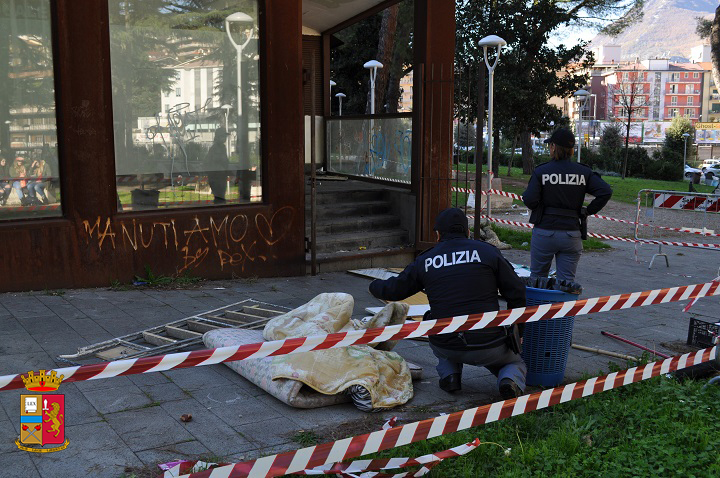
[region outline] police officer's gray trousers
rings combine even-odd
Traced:
[[[580,231],[550,230],[541,229],[537,227],[533,229],[531,243],[531,263],[530,268],[532,276],[547,277],[554,257],[556,262],[556,278],[562,280],[574,281],[577,267],[583,248]]]
[[[441,379],[453,374],[458,374],[462,372],[463,364],[485,367],[497,377],[498,387],[502,379],[508,378],[517,384],[520,389],[524,392],[527,369],[521,355],[513,353],[506,344],[487,349],[479,349],[457,350],[441,348],[430,343],[431,350],[438,359],[437,371]]]

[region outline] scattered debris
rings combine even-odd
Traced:
[[[285,313],[290,309],[253,300],[247,299],[224,307],[207,311],[179,320],[105,341],[78,348],[77,353],[57,356],[58,361],[80,365],[72,360],[89,358],[94,356],[104,361],[142,357],[177,351],[192,346],[201,344],[203,333],[220,328],[233,328],[262,329],[271,318]]]

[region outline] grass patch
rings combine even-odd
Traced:
[[[529,251],[530,249],[531,232],[511,229],[492,224],[491,226],[501,241],[510,245],[515,249]],[[589,251],[611,249],[612,247],[606,243],[593,238],[590,238],[582,242],[584,251]]]
[[[665,190],[687,192],[689,189],[688,181],[666,181],[635,178],[627,178],[623,180],[619,177],[605,176],[602,178],[612,187],[613,191],[612,199],[618,201],[632,204],[636,204],[638,193],[642,189]],[[713,193],[714,187],[699,184],[693,186],[697,192],[704,193]]]
[[[292,440],[294,441],[303,447],[311,446],[320,443],[321,437],[313,431],[300,430],[292,436]]]
[[[703,390],[704,381],[688,380],[681,382],[663,376],[564,404],[381,453],[377,457],[414,457],[446,449],[479,438],[484,444],[466,456],[445,461],[433,470],[433,476],[469,477],[486,476],[518,477],[537,476],[549,477],[554,476],[720,476],[720,461],[717,457],[720,438],[716,428],[716,418],[720,410],[720,386],[711,386]]]
[[[153,288],[162,288],[185,287],[196,284],[205,279],[198,277],[193,277],[187,274],[175,277],[159,274],[155,274],[149,266],[145,266],[145,277],[137,275],[131,284],[124,284],[116,279],[112,280],[110,284],[111,289],[117,291],[129,290],[131,286],[136,287],[141,286]]]

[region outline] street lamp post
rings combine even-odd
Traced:
[[[250,166],[247,118],[243,111],[242,76],[242,51],[248,45],[252,38],[252,30],[247,31],[245,41],[236,41],[231,30],[231,25],[248,26],[252,26],[254,20],[248,14],[241,12],[235,12],[226,17],[225,22],[225,29],[229,39],[236,50],[238,120],[236,134],[237,144],[237,148],[236,152],[239,157],[239,187],[239,197],[246,199],[250,199]]]
[[[383,68],[383,64],[376,60],[371,60],[366,62],[363,66],[370,71],[370,114],[375,115],[375,81],[378,69]],[[374,118],[370,117],[370,122],[368,136],[368,155],[367,159],[368,163],[368,174],[371,174],[372,169],[369,164],[370,160],[370,153],[372,150],[372,140],[374,133]],[[385,168],[385,161],[383,161],[382,167]]]
[[[578,131],[578,138],[579,136],[578,146],[577,161],[581,163],[581,153],[582,145],[584,138],[582,130],[582,111],[584,107],[585,102],[590,93],[583,89],[580,89],[574,93],[574,97],[575,97],[578,103],[578,112],[579,116]]]
[[[592,138],[590,141],[591,144],[594,144],[595,136],[596,136],[597,114],[597,95],[593,93],[594,94],[590,94],[590,96],[592,100],[593,111],[592,132]]]
[[[684,147],[683,166],[683,177],[685,173],[686,163],[687,142],[687,140],[690,135],[689,133],[683,133],[682,136],[684,140]]]
[[[339,116],[342,116],[342,108],[343,98],[347,97],[346,96],[344,93],[340,92],[335,95],[339,100]]]
[[[370,103],[370,114],[375,114],[375,81],[377,73],[377,70],[383,68],[383,64],[376,60],[371,60],[367,62],[362,66],[370,71],[370,90],[371,94]]]
[[[342,170],[343,163],[342,144],[343,139],[342,134],[342,120],[339,120],[339,155],[340,153],[339,162],[339,169]],[[339,116],[342,117],[342,107],[343,99],[347,96],[343,93],[339,92],[335,95],[339,101]]]
[[[228,157],[230,157],[230,146],[229,117],[229,113],[233,106],[226,104],[220,107],[225,111],[225,119],[226,141],[226,149]]]
[[[488,194],[486,194],[487,216],[489,219],[491,215],[491,204],[489,190],[492,190],[492,179],[493,175],[492,171],[493,135],[493,101],[494,79],[494,72],[501,54],[501,48],[507,44],[505,40],[496,35],[490,35],[483,38],[479,41],[478,45],[483,48],[484,61],[489,72],[488,118],[488,136],[487,143],[488,147],[487,162],[488,162],[487,185]],[[491,66],[488,57],[488,47],[498,49],[494,61]]]

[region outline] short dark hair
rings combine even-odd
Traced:
[[[565,160],[569,159],[573,156],[574,152],[574,147],[566,147],[554,144],[554,149],[552,153],[551,151],[551,156],[553,160]]]

